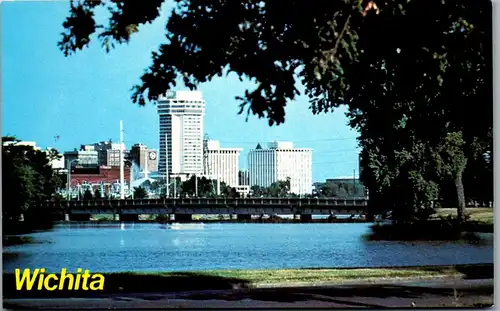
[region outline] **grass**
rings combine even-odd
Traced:
[[[3,273],[4,297],[87,297],[97,294],[124,293],[165,292],[230,289],[241,288],[303,286],[321,285],[327,283],[342,283],[348,281],[369,281],[403,279],[428,279],[444,277],[483,278],[493,278],[493,264],[477,264],[475,265],[440,266],[405,267],[399,268],[384,268],[304,269],[246,270],[218,270],[191,272],[136,272],[102,273],[105,277],[104,291],[98,293],[90,291],[76,290],[61,290],[57,291],[35,290],[29,291],[23,290],[19,291],[15,289],[15,277],[13,273]],[[95,270],[90,273],[95,274]]]
[[[493,208],[482,208],[466,208],[466,212],[470,217],[469,221],[478,222],[488,224],[493,224],[494,219],[494,215]],[[437,212],[433,215],[435,218],[442,217],[448,217],[450,214],[452,218],[456,218],[457,214],[457,208],[442,208],[435,211]]]
[[[262,284],[276,284],[299,283],[313,283],[330,282],[352,280],[368,280],[377,279],[421,277],[452,276],[460,275],[456,270],[447,268],[432,270],[415,268],[407,269],[401,268],[379,269],[375,268],[373,269],[292,269],[270,270],[235,270],[213,271],[208,271],[202,272],[206,275],[220,277],[241,279],[255,285]]]

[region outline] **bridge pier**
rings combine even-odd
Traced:
[[[90,221],[91,215],[92,214],[70,214],[69,217],[71,221]]]
[[[237,220],[244,221],[249,221],[251,220],[251,216],[253,215],[249,214],[237,214]]]
[[[304,223],[309,222],[313,221],[312,220],[312,215],[310,214],[301,214],[300,217],[300,221]]]
[[[129,222],[137,222],[139,219],[139,215],[137,214],[119,214],[119,219],[120,221]]]
[[[188,222],[192,221],[192,214],[175,214],[175,220],[177,221],[184,222]]]

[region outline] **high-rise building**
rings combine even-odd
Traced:
[[[248,163],[250,186],[257,185],[263,187],[268,187],[273,183],[279,181],[284,181],[290,177],[290,192],[297,194],[310,194],[312,191],[312,149],[306,148],[294,148],[292,142],[271,142],[265,150],[259,143],[255,149],[250,150],[248,157]]]
[[[207,142],[207,162],[205,175],[209,178],[218,180],[225,183],[229,186],[234,187],[238,186],[239,158],[240,153],[243,149],[239,148],[221,148],[219,141],[211,140]]]
[[[160,97],[157,104],[159,117],[159,140],[160,150],[158,168],[159,174],[165,174],[168,168],[169,174],[188,176],[194,174],[200,175],[203,174],[203,119],[205,112],[205,102],[202,97],[202,93],[197,91],[177,91],[175,92],[169,92],[164,96]]]
[[[131,147],[130,153],[130,159],[136,163],[139,167],[141,171],[147,170],[149,172],[156,172],[158,168],[157,164],[158,164],[157,154],[157,150],[149,149],[146,145],[142,144],[136,144]]]

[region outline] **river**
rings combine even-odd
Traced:
[[[4,252],[16,254],[5,259],[3,264],[4,272],[12,272],[16,268],[44,268],[52,272],[57,272],[64,268],[74,271],[78,268],[88,269],[93,272],[144,271],[185,271],[215,269],[245,269],[323,267],[397,266],[493,263],[493,234],[484,234],[480,242],[449,242],[441,241],[425,242],[367,241],[363,236],[370,232],[368,223],[323,224],[209,224],[200,229],[186,230],[168,230],[161,224],[137,224],[84,226],[73,224],[62,224],[49,231],[30,234],[38,243],[5,247]]]

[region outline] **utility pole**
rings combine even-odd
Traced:
[[[174,192],[174,198],[178,197],[177,196],[176,189],[176,185],[177,187],[176,182],[177,178],[175,176],[174,179],[174,190],[173,188]]]
[[[125,199],[124,184],[124,159],[123,132],[123,122],[124,121],[120,120],[120,197],[123,201]]]
[[[169,174],[168,155],[168,136],[169,135],[165,134],[165,166],[166,170],[165,171],[166,189],[166,196],[168,199],[169,195]]]
[[[353,172],[353,197],[356,193],[356,176],[355,178],[356,169],[354,169]]]
[[[144,174],[144,178],[148,178],[148,163],[149,153],[147,149],[146,151],[145,163]],[[139,150],[139,154],[141,151],[142,150]],[[139,164],[140,166],[140,163]]]
[[[69,202],[70,198],[70,180],[71,168],[71,164],[70,160],[67,160],[67,199]]]
[[[212,173],[209,161],[209,154],[208,145],[209,137],[207,133],[204,135],[203,148],[203,156],[204,172],[205,176],[209,179],[212,185],[212,193],[216,190],[214,184]]]
[[[197,177],[196,172],[194,176],[195,178],[195,196],[197,199],[198,195],[198,175]]]

